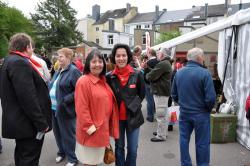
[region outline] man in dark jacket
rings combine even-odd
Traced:
[[[31,59],[30,58],[33,50],[32,48],[30,36],[23,33],[19,33],[11,37],[9,49],[10,55],[5,59],[1,69],[0,90],[2,109],[2,135],[4,138],[15,139],[16,144],[14,157],[16,166],[38,166],[45,133],[51,129],[51,103],[46,83],[42,79],[41,75],[35,66],[40,65]]]
[[[158,52],[157,57],[160,62],[156,64],[156,66],[146,75],[146,79],[151,82],[150,83],[155,103],[156,111],[156,119],[158,124],[156,136],[151,139],[152,142],[157,142],[164,141],[166,140],[167,132],[167,127],[168,121],[167,114],[168,116],[167,110],[168,104],[168,100],[171,93],[171,81],[172,69],[169,59],[170,61],[171,50],[167,48],[163,48]]]
[[[149,52],[148,59],[145,63],[144,70],[145,86],[146,95],[147,107],[147,118],[146,118],[149,122],[153,122],[154,120],[155,106],[154,97],[153,99],[153,94],[150,89],[150,82],[146,79],[146,75],[152,70],[159,61],[157,59],[156,55],[156,51],[154,49],[150,49]]]
[[[175,75],[172,88],[172,96],[175,102],[177,102],[180,106],[179,124],[180,140],[181,164],[183,166],[191,166],[192,164],[189,153],[189,143],[192,132],[194,129],[195,133],[196,157],[197,166],[209,166],[210,154],[210,113],[215,103],[216,96],[213,84],[212,78],[208,70],[203,67],[204,58],[204,54],[202,49],[198,48],[194,48],[189,50],[187,54],[188,61],[187,65],[178,71]]]

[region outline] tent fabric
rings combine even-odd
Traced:
[[[239,26],[238,27],[236,36],[230,37],[232,33],[232,28],[225,29],[224,31],[220,32],[219,36],[218,59],[218,74],[221,80],[223,80],[224,70],[225,70],[226,60],[228,53],[230,40],[232,40],[231,50],[230,52],[228,65],[226,74],[224,87],[223,89],[225,96],[227,100],[235,102],[238,110],[237,115],[238,119],[237,124],[237,140],[244,146],[250,149],[250,127],[249,122],[246,118],[245,106],[245,102],[247,97],[250,93],[250,64],[249,66],[250,60],[250,23]],[[235,52],[238,57],[234,58],[234,52]]]
[[[170,48],[175,46],[186,42],[202,36],[207,35],[214,32],[219,31],[232,26],[233,25],[239,25],[244,24],[248,22],[250,22],[250,8],[247,9],[238,11],[237,13],[229,17],[218,21],[196,30],[185,34],[173,39],[154,46],[153,49],[157,50],[162,47],[165,47]]]

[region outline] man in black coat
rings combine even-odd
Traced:
[[[23,33],[18,33],[11,37],[9,49],[10,53],[5,59],[1,69],[0,88],[0,92],[2,108],[2,134],[3,138],[15,139],[16,143],[14,158],[15,158],[15,166],[38,166],[45,133],[51,129],[51,101],[50,101],[48,89],[39,72],[35,66],[40,65],[30,58],[33,51],[31,43],[31,37]]]

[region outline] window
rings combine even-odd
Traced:
[[[108,44],[113,44],[113,35],[108,35]]]
[[[96,39],[96,44],[99,44],[99,38]]]
[[[150,28],[150,26],[151,25],[148,24],[144,25],[144,28]]]
[[[132,46],[132,37],[129,37],[129,46]]]
[[[159,31],[160,31],[160,25],[155,25],[156,30]]]
[[[141,29],[141,25],[136,25],[136,29]]]
[[[96,31],[99,31],[99,27],[96,27]]]
[[[146,34],[142,35],[142,44],[146,44],[146,35],[144,35]]]

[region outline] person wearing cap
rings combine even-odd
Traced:
[[[150,83],[155,103],[156,116],[157,124],[158,122],[157,128],[157,132],[153,132],[153,135],[156,135],[150,140],[153,142],[157,142],[166,141],[167,131],[168,120],[167,116],[168,100],[171,93],[171,81],[172,69],[170,61],[171,51],[170,49],[166,48],[162,48],[158,51],[157,58],[160,62],[156,64],[156,66],[146,75],[146,79],[151,82]]]

